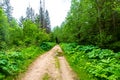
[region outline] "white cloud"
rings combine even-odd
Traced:
[[[51,22],[52,27],[59,25],[63,22],[65,18],[70,7],[70,0],[45,0],[46,4],[46,6],[45,4],[46,8],[49,12],[49,14]],[[39,9],[40,0],[11,0],[11,3],[14,8],[13,15],[15,18],[19,19],[21,15],[22,16],[25,16],[26,8],[26,7],[30,5],[34,9],[37,14]]]

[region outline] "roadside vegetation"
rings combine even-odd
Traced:
[[[55,43],[51,43],[51,46],[50,43],[46,43],[46,45],[39,46],[40,47],[36,46],[33,46],[21,48],[20,49],[16,51],[16,49],[12,49],[5,51],[0,51],[0,79],[5,80],[13,80],[13,78],[16,79],[18,79],[19,74],[20,74],[26,71],[29,65],[39,56],[46,51],[45,48],[50,49],[55,45]],[[44,46],[44,48],[42,47]]]
[[[98,47],[91,45],[86,45],[88,46],[83,45],[79,45],[74,43],[62,43],[61,46],[64,52],[64,54],[66,57],[69,63],[73,69],[78,75],[81,80],[119,80],[120,78],[120,67],[119,69],[120,65],[120,52],[116,53],[115,54],[112,50],[106,49],[102,49]]]

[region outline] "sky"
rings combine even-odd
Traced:
[[[58,25],[59,27],[61,24],[64,20],[66,16],[68,11],[69,11],[71,3],[70,2],[72,1],[68,0],[45,0],[45,9],[47,9],[49,13],[51,24],[51,26],[52,28]],[[35,11],[35,13],[38,13],[40,2],[40,0],[10,0],[11,2],[11,4],[13,8],[13,18],[14,16],[17,20],[18,19],[22,16],[25,16],[26,10],[26,8],[30,5]]]

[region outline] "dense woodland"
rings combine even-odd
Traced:
[[[60,45],[65,53],[66,58],[75,72],[77,73],[80,78],[81,76],[81,80],[120,80],[120,75],[119,71],[120,63],[119,58],[120,60],[120,5],[120,1],[118,0],[72,0],[71,3],[70,11],[69,11],[67,16],[61,26],[57,26],[51,31],[50,19],[48,11],[44,9],[43,2],[40,0],[40,4],[39,13],[37,14],[36,15],[34,11],[30,5],[26,8],[26,17],[21,16],[20,20],[16,20],[12,15],[13,8],[10,3],[10,0],[1,0],[0,3],[0,80],[11,80],[16,77],[19,73],[24,72],[25,70],[34,59],[39,55],[53,47],[56,44],[52,42],[56,42],[61,44]],[[65,43],[69,43],[70,44],[65,44]]]
[[[103,48],[107,48],[114,49],[116,51],[120,50],[120,1],[118,0],[72,0],[71,2],[71,6],[70,11],[69,11],[65,21],[62,23],[60,27],[59,26],[54,28],[54,34],[53,32],[54,37],[57,37],[60,42],[76,42],[80,44],[90,44],[99,46]]]

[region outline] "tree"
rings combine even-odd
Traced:
[[[58,30],[57,28],[58,33],[57,33],[59,36],[63,36],[61,38],[62,40],[60,41],[69,42],[76,42],[80,44],[90,44],[97,45],[101,47],[107,47],[105,46],[112,48],[113,44],[115,49],[115,47],[119,46],[115,44],[117,43],[118,45],[120,38],[120,18],[118,18],[120,15],[120,10],[119,6],[120,2],[119,0],[72,0],[71,3],[71,7],[69,12],[64,22]],[[56,30],[55,31],[53,34],[56,34]]]
[[[49,35],[42,29],[37,27],[37,25],[30,20],[28,19],[27,21],[26,19],[23,23],[23,33],[24,37],[23,35],[23,41],[24,41],[26,46],[33,44],[39,44],[44,41],[48,41],[49,39]]]
[[[47,33],[49,33],[51,30],[50,19],[48,10],[46,10],[45,17],[45,25]]]
[[[0,8],[0,49],[5,48],[6,48],[8,41],[8,36],[9,38],[8,31],[8,27],[9,25],[7,21],[8,21],[8,20],[2,8]]]
[[[42,1],[40,0],[40,5],[39,14],[40,18],[39,16],[40,24],[40,28],[41,28],[45,29],[47,33],[49,33],[51,29],[50,27],[51,27],[50,23],[50,19],[48,10],[47,9],[45,13],[45,1],[44,0]]]
[[[25,19],[22,15],[19,20],[19,26],[22,27],[23,27],[23,23],[25,20]]]
[[[31,19],[29,20],[35,21],[35,13],[33,9],[31,9],[33,8],[29,6],[28,8],[27,6],[26,13],[26,19]]]
[[[12,19],[12,11],[13,9],[10,3],[10,0],[3,0],[3,8],[8,18],[9,23]]]
[[[9,27],[9,46],[15,45],[16,46],[24,45],[23,44],[23,30],[18,24],[15,19],[12,19],[11,24],[12,27]]]
[[[39,11],[40,21],[41,26],[39,27],[44,28],[45,28],[45,13],[44,15],[45,10],[44,12],[43,2],[40,0],[40,7]]]

